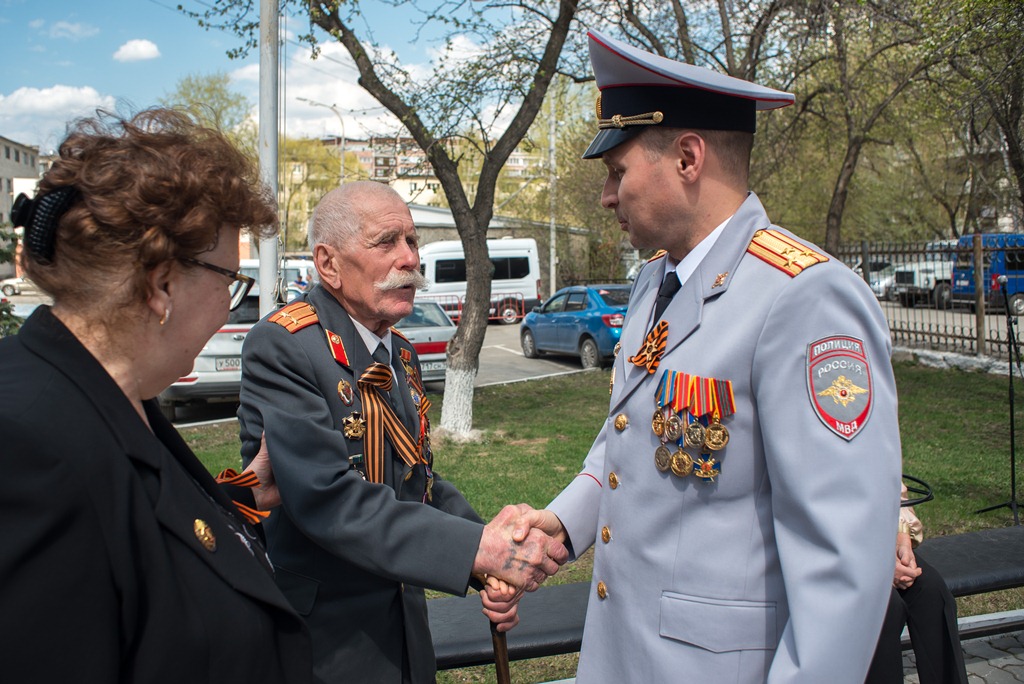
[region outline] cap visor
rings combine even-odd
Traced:
[[[582,156],[583,159],[588,159],[599,158],[606,152],[634,137],[644,129],[640,126],[619,129],[615,128],[603,129],[599,131],[585,152]]]

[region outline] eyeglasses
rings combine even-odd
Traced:
[[[255,283],[254,279],[248,276],[219,267],[203,261],[188,257],[179,257],[179,261],[196,266],[202,267],[232,279],[229,285],[230,305],[229,310],[235,310],[243,301]]]

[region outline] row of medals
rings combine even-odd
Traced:
[[[685,446],[695,449],[699,449],[704,456],[710,456],[710,452],[722,450],[729,441],[729,430],[717,420],[705,427],[700,421],[694,420],[685,424],[682,418],[677,414],[673,413],[666,417],[662,408],[657,408],[652,419],[652,430],[657,437],[675,443],[682,437]],[[657,469],[662,472],[671,471],[675,476],[683,478],[694,473],[694,459],[679,445],[673,453],[664,442],[655,451],[654,459]],[[706,475],[698,471],[697,476],[713,480],[715,474]]]

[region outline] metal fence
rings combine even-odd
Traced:
[[[894,345],[938,351],[945,351],[1009,359],[1008,326],[1006,304],[998,278],[1009,265],[1024,264],[1024,236],[1008,236],[982,240],[980,235],[958,247],[956,240],[909,243],[866,242],[842,245],[837,256],[866,280],[881,304],[889,324]],[[1024,294],[1014,294],[1018,288],[1011,270],[1010,304],[1012,327],[1019,344],[1021,333],[1017,318],[1024,308]],[[1024,271],[1022,271],[1020,288],[1024,288]]]

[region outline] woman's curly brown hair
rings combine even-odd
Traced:
[[[101,110],[96,117],[77,121],[59,148],[59,158],[40,180],[39,194],[64,186],[74,186],[78,198],[58,222],[53,263],[43,265],[25,251],[21,261],[30,278],[62,304],[89,308],[145,301],[148,295],[147,276],[154,267],[180,258],[196,256],[215,247],[221,230],[226,227],[246,229],[257,237],[270,237],[278,232],[275,203],[269,189],[260,182],[256,165],[217,131],[197,125],[185,113],[156,107],[125,119]]]

